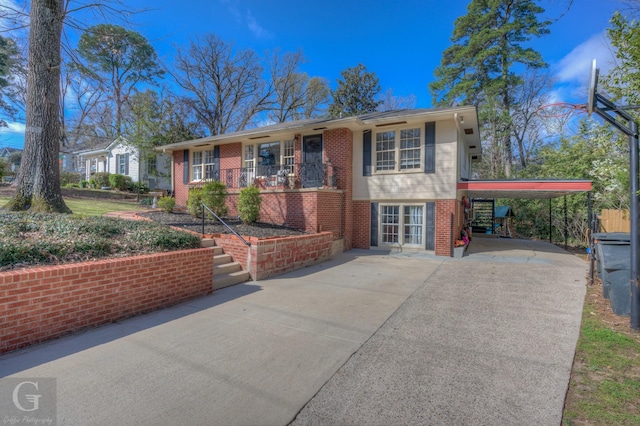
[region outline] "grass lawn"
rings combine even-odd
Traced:
[[[563,425],[640,425],[640,334],[631,330],[629,318],[616,316],[611,311],[608,300],[602,298],[602,285],[597,281],[594,285],[588,286],[582,321],[581,332],[577,345],[571,379],[564,410]]]
[[[147,209],[135,202],[109,200],[89,199],[65,198],[65,203],[72,211],[75,214],[91,216],[99,216],[107,212],[126,211],[143,211]],[[0,196],[0,207],[6,204],[10,198],[6,196]]]

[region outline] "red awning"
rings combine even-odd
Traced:
[[[592,191],[592,182],[589,180],[474,180],[472,181],[459,181],[456,188],[460,191],[466,191],[467,198],[495,198],[528,199],[534,198],[543,199],[554,198],[576,193]]]

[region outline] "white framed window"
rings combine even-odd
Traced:
[[[128,163],[129,155],[130,154],[127,153],[123,154],[116,154],[116,173],[118,174],[127,175],[128,173]]]
[[[283,169],[290,173],[294,173],[295,149],[295,140],[286,140],[284,141],[272,141],[246,145],[244,147],[243,167],[246,173],[255,173],[256,176],[264,176],[270,174],[274,174]]]
[[[396,155],[395,142],[395,131],[388,131],[376,133],[376,171],[382,171],[395,170],[396,166],[395,155]]]
[[[192,180],[197,181],[202,180],[203,176],[202,168],[203,160],[203,151],[197,151],[193,152],[192,167]]]
[[[401,130],[400,135],[400,170],[415,169],[420,169],[421,165],[421,142],[420,129],[416,128],[412,129]]]
[[[295,150],[294,146],[295,140],[288,140],[283,142],[283,168],[286,169],[288,174],[294,173]]]
[[[158,174],[157,165],[157,159],[155,156],[151,156],[147,158],[147,172],[148,174],[153,176]]]
[[[407,128],[409,129],[389,130],[375,133],[375,151],[374,155],[375,161],[375,172],[381,172],[383,173],[415,170],[418,171],[422,169],[422,133],[420,128]]]
[[[383,244],[391,244],[399,242],[399,233],[400,223],[399,206],[388,206],[382,205],[380,217],[381,225],[380,227],[381,231],[381,240]]]
[[[214,152],[212,148],[211,150],[204,151],[204,178],[208,180],[220,178],[217,176],[215,176]]]
[[[404,244],[411,245],[423,245],[424,237],[424,209],[422,205],[411,205],[409,206],[403,206],[403,228],[404,230],[403,234]]]
[[[215,168],[214,151],[213,148],[209,150],[197,151],[192,152],[191,179],[193,181],[219,179],[219,176],[215,176]]]
[[[382,245],[389,245],[398,244],[402,246],[408,246],[423,247],[425,240],[425,210],[424,205],[380,205],[379,225],[380,241]]]

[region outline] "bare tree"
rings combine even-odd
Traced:
[[[60,78],[61,57],[60,50],[61,33],[64,14],[64,9],[62,0],[52,0],[47,2],[35,1],[31,4],[29,50],[28,61],[29,65],[27,83],[25,148],[23,153],[22,164],[17,177],[17,191],[6,207],[12,210],[21,210],[71,212],[63,201],[60,190],[58,162],[60,124],[59,120]]]
[[[545,131],[545,124],[537,113],[541,107],[549,103],[549,99],[547,93],[551,89],[552,83],[549,73],[538,69],[528,69],[526,73],[522,76],[522,84],[516,89],[512,111],[511,115],[513,124],[512,129],[512,133],[517,145],[517,154],[521,168],[525,169],[535,149],[542,145],[547,134]]]
[[[77,20],[71,16],[73,12],[91,11],[104,15],[119,12],[109,3],[118,4],[115,0],[109,1],[95,0],[94,4],[78,3],[72,7],[72,0],[55,0],[24,2],[24,7],[16,7],[11,3],[0,4],[0,16],[15,23],[15,28],[29,26],[29,37],[26,106],[26,121],[25,142],[22,163],[15,184],[16,194],[4,208],[12,210],[25,210],[51,212],[70,212],[62,198],[60,188],[58,161],[60,134],[60,89],[62,35],[64,22],[72,28],[80,28],[86,20]],[[25,18],[28,3],[30,5],[28,22]]]
[[[188,92],[187,100],[199,119],[208,128],[210,135],[216,135],[245,128],[257,114],[268,109],[273,91],[272,87],[266,84],[262,76],[263,69],[256,54],[250,50],[234,50],[233,46],[225,42],[215,35],[210,34],[203,37],[192,40],[188,50],[178,49],[174,70],[168,70],[180,87]]]
[[[281,54],[277,49],[272,55],[269,67],[274,94],[274,99],[270,118],[276,122],[283,122],[294,119],[310,118],[320,113],[322,105],[328,102],[330,90],[326,81],[316,77],[310,79],[308,75],[299,71],[300,64],[305,60],[301,52]]]
[[[412,94],[408,96],[404,97],[400,96],[393,96],[393,89],[388,89],[381,98],[382,103],[379,105],[378,110],[381,111],[388,111],[400,109],[408,109],[415,108],[416,102],[416,97]]]

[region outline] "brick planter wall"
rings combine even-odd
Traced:
[[[245,270],[249,271],[252,279],[259,280],[298,269],[327,260],[335,255],[334,250],[343,250],[342,245],[334,243],[334,234],[330,232],[322,232],[317,234],[259,240],[250,237],[251,246],[249,247],[233,235],[220,235],[214,236],[217,245],[223,247],[226,254],[231,254],[235,262],[239,262]]]
[[[175,304],[190,298],[210,293],[213,288],[213,249],[205,248],[91,262],[35,268],[0,273],[0,353],[13,350],[90,327],[96,326]]]
[[[458,208],[459,200],[452,200],[437,200],[435,210],[436,229],[435,230],[435,254],[438,256],[451,256],[454,237],[460,233],[460,219],[458,216],[459,209]],[[452,222],[451,222],[453,214],[453,231],[451,228]]]

